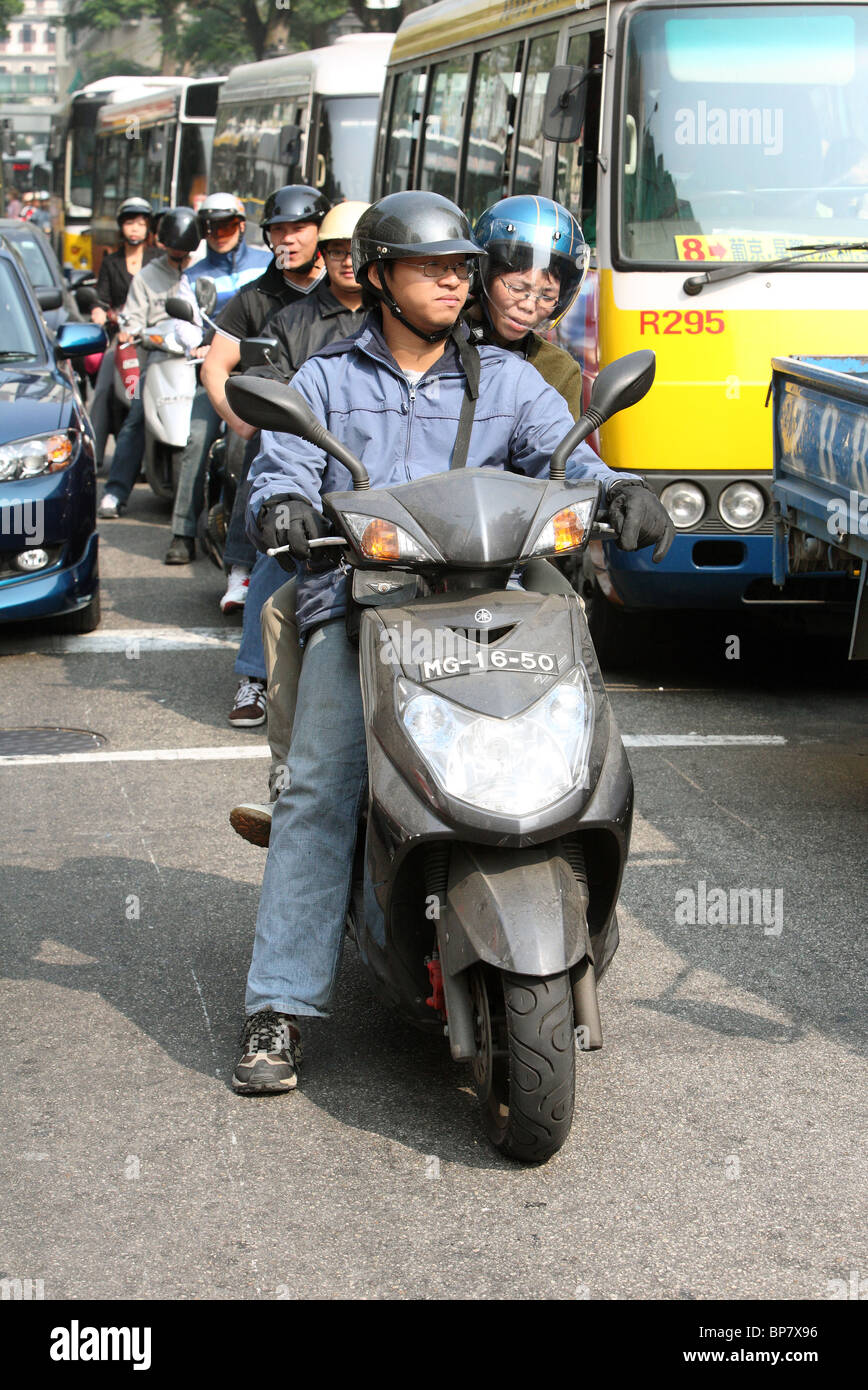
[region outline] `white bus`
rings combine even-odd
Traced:
[[[136,100],[104,106],[97,118],[93,225],[93,269],[97,270],[103,254],[120,243],[115,213],[122,202],[132,196],[146,197],[156,210],[183,204],[197,208],[207,191],[218,95],[223,78],[162,78],[164,89],[139,96]]]
[[[49,155],[53,168],[52,204],[52,237],[61,263],[75,269],[88,268],[93,264],[90,225],[92,215],[96,144],[96,128],[98,113],[106,105],[128,101],[147,93],[164,89],[171,80],[163,77],[120,76],[102,79],[77,90],[58,108],[52,120]]]
[[[220,92],[210,185],[211,191],[227,190],[241,196],[248,212],[248,239],[258,240],[257,226],[267,194],[281,185],[296,182],[318,187],[330,200],[369,199],[379,106],[388,58],[394,36],[390,34],[345,35],[328,47],[238,67],[231,70]]]

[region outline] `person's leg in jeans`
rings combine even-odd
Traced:
[[[262,639],[260,616],[263,603],[286,582],[287,574],[276,559],[259,553],[250,576],[247,599],[244,609],[241,643],[235,665],[235,672],[241,679],[228,720],[236,727],[250,727],[264,723],[266,715],[266,665]]]
[[[305,648],[289,763],[292,787],[282,792],[275,806],[272,838],[265,869],[245,999],[247,1021],[242,1040],[242,1054],[232,1079],[236,1089],[245,1094],[279,1093],[296,1085],[300,1017],[326,1017],[342,954],[359,810],[365,795],[367,775],[365,730],[358,670],[358,652],[346,639],[344,620],[338,619],[314,631]]]
[[[241,837],[258,846],[267,847],[269,842],[273,804],[279,794],[288,784],[287,760],[292,734],[301,668],[301,653],[296,617],[297,580],[293,579],[279,587],[261,607],[261,630],[266,670],[266,712],[268,737],[271,753],[268,802],[241,802],[230,811],[230,823]]]
[[[228,575],[227,588],[220,602],[221,611],[227,612],[245,606],[250,575],[258,553],[246,535],[245,524],[246,505],[249,489],[247,480],[250,466],[259,450],[259,433],[257,432],[246,444],[242,470],[239,480],[228,525],[223,555],[224,569]]]
[[[135,483],[141,464],[145,441],[145,421],[141,390],[143,373],[139,382],[139,392],[132,401],[128,415],[118,435],[112,465],[106,483],[103,499],[100,505],[101,517],[116,515],[126,504]],[[108,498],[115,498],[113,512]]]
[[[185,563],[194,557],[198,516],[204,504],[204,478],[210,448],[219,433],[221,422],[203,387],[198,387],[193,400],[188,441],[180,457],[180,473],[172,517],[172,542],[166,556],[166,563]]]

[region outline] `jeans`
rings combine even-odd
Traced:
[[[247,443],[242,472],[238,485],[227,531],[223,558],[224,568],[227,574],[233,565],[240,565],[252,569],[258,553],[246,535],[245,526],[246,503],[249,492],[248,477],[250,467],[259,450],[260,435],[258,431]]]
[[[252,569],[243,615],[241,640],[234,670],[238,675],[266,680],[267,675],[261,628],[261,613],[263,605],[291,576],[280,565],[277,559],[254,550],[255,562]]]
[[[219,434],[221,422],[203,387],[198,387],[192,405],[188,441],[180,457],[180,474],[173,510],[172,535],[195,538],[197,531],[197,521],[204,504],[204,481],[210,447]]]
[[[270,1006],[274,1011],[304,1016],[326,1017],[341,958],[359,809],[366,793],[367,758],[357,650],[347,641],[343,618],[322,625],[309,639],[305,648],[288,765],[291,785],[274,802],[269,846],[257,918],[253,954],[248,976],[245,1004],[248,1015]]]
[[[140,469],[145,445],[145,425],[144,410],[141,392],[144,380],[144,371],[139,380],[139,391],[132,401],[128,415],[117,437],[113,461],[106,483],[106,492],[112,494],[122,503],[128,501]]]

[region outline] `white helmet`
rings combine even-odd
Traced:
[[[244,205],[240,198],[226,192],[216,192],[208,195],[203,201],[198,210],[198,216],[200,228],[202,235],[207,235],[209,225],[217,224],[237,218],[245,219],[246,215]]]
[[[347,200],[337,204],[326,213],[320,225],[318,239],[320,243],[332,240],[350,240],[360,217],[371,206],[367,202]]]

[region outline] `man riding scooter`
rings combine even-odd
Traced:
[[[198,211],[199,227],[207,247],[206,254],[186,271],[182,278],[178,293],[195,303],[195,283],[202,277],[212,278],[218,295],[213,313],[219,313],[239,290],[262,274],[272,257],[266,249],[250,247],[244,239],[246,220],[243,203],[232,194],[217,192],[207,196]],[[172,518],[172,538],[165,557],[165,564],[186,564],[194,559],[197,522],[203,503],[204,477],[209,451],[220,430],[221,418],[211,404],[205,387],[200,384],[195,395],[191,412],[189,440],[180,457],[179,478]],[[204,357],[209,350],[212,333],[207,329],[202,345],[195,349],[194,356]]]
[[[166,299],[176,291],[183,271],[200,244],[200,234],[196,213],[190,208],[184,206],[168,210],[161,216],[157,229],[157,240],[164,253],[145,266],[133,279],[124,308],[125,326],[121,342],[140,333],[166,319]],[[99,519],[117,519],[125,509],[140,468],[145,442],[145,422],[142,390],[146,363],[141,368],[138,394],[132,401],[129,413],[117,439],[112,465],[98,511]]]
[[[403,192],[381,199],[360,219],[353,236],[353,266],[372,312],[357,335],[308,359],[292,385],[327,427],[340,415],[341,441],[366,463],[373,488],[445,471],[451,466],[489,467],[542,476],[552,452],[574,424],[564,401],[526,362],[496,346],[473,347],[459,318],[474,270],[483,254],[459,208],[434,193]],[[247,1020],[232,1084],[243,1094],[277,1094],[297,1085],[301,1017],[326,1017],[341,957],[359,806],[365,793],[367,762],[357,651],[348,640],[344,620],[347,587],[340,571],[306,569],[299,582],[297,612],[305,649],[288,766],[290,784],[275,805],[246,996]],[[248,531],[262,550],[288,547],[292,565],[310,561],[310,541],[325,534],[321,497],[347,485],[347,471],[300,438],[263,432],[261,452],[252,465]],[[583,444],[567,460],[568,477],[600,480],[610,498],[624,490],[624,507],[611,510],[617,535],[633,526],[639,546],[654,543],[660,558],[674,534],[666,511],[637,478],[611,471]]]

